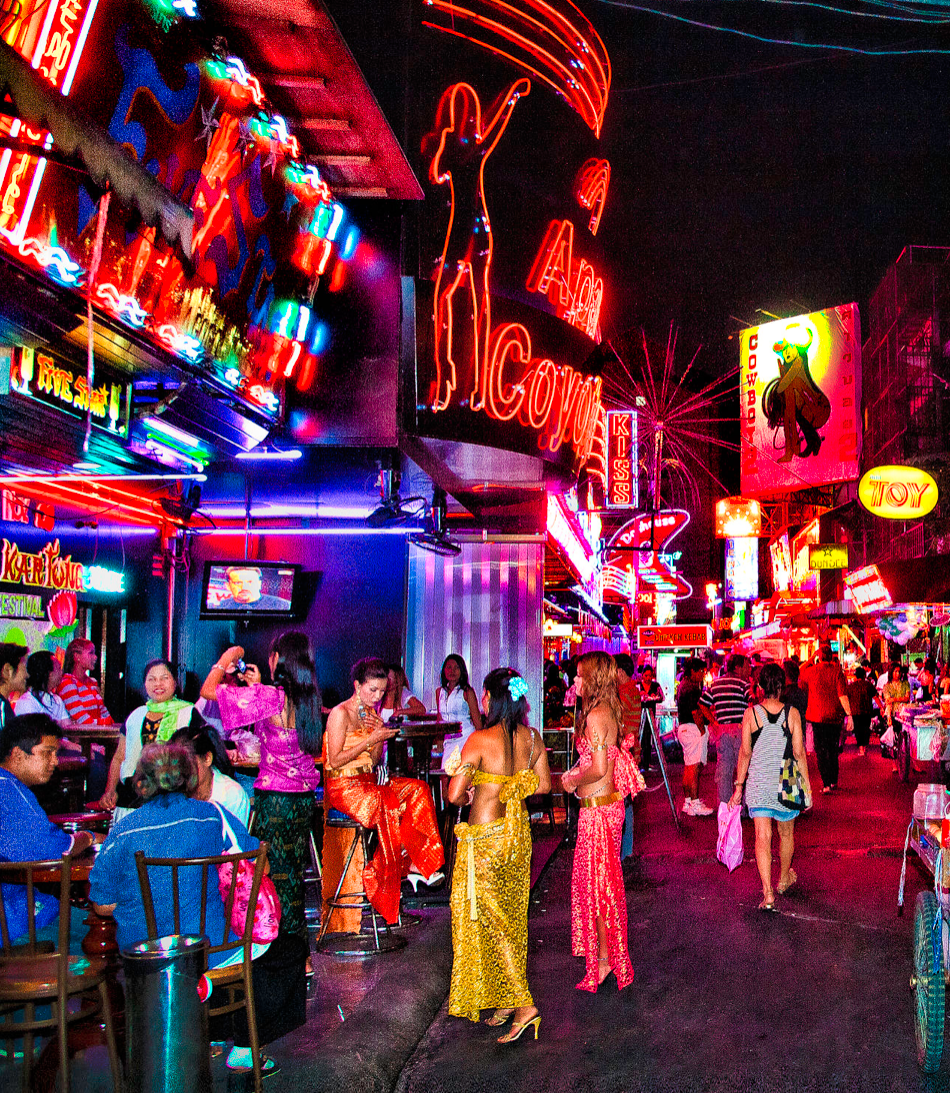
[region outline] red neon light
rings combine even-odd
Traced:
[[[606,412],[601,406],[593,432],[591,449],[587,465],[587,472],[589,477],[598,479],[606,491],[607,479],[607,435]]]
[[[607,102],[611,78],[610,61],[603,43],[591,24],[570,0],[522,0],[517,4],[503,0],[469,0],[464,4],[449,0],[425,0],[426,4],[445,18],[440,24],[423,20],[423,25],[467,39],[508,60],[546,84],[563,97],[599,137]]]
[[[577,201],[582,207],[591,211],[588,227],[592,234],[596,236],[606,201],[610,178],[611,168],[608,160],[592,158],[586,161],[581,167],[575,180],[574,193]]]
[[[451,212],[436,280],[435,299],[435,336],[436,389],[432,403],[433,411],[446,409],[458,384],[458,372],[453,354],[455,295],[460,289],[469,295],[475,319],[473,332],[475,372],[471,401],[473,410],[482,408],[485,360],[491,327],[491,307],[489,280],[493,244],[484,187],[484,165],[506,129],[517,100],[530,92],[530,82],[521,78],[493,106],[483,128],[479,96],[469,84],[461,83],[451,86],[442,97],[437,112],[437,128],[441,130],[440,141],[430,165],[429,177],[434,183],[450,185]],[[455,215],[459,197],[470,215],[464,221]],[[447,268],[455,271],[450,282],[442,283]]]
[[[633,471],[635,456],[635,435],[634,416],[632,411],[610,411],[607,415],[607,441],[608,447],[606,503],[608,507],[630,507],[633,503]]]
[[[558,316],[583,331],[591,338],[596,338],[603,295],[603,281],[583,258],[575,262],[573,255],[573,225],[567,220],[555,220],[550,223],[539,251],[526,282],[527,290],[547,295]]]
[[[111,513],[118,511],[130,522],[147,524],[156,527],[166,523],[182,526],[182,521],[167,515],[164,511],[153,507],[156,503],[140,495],[111,487],[105,488],[98,482],[92,481],[74,487],[65,484],[54,477],[48,478],[37,477],[28,481],[18,482],[18,489],[21,493],[46,500],[57,497],[65,503],[71,504],[93,513],[100,508]]]
[[[493,106],[483,127],[479,96],[469,84],[455,84],[442,95],[437,114],[438,145],[429,168],[432,182],[450,185],[450,211],[446,237],[436,277],[434,311],[436,376],[428,402],[435,413],[448,408],[463,380],[460,371],[464,364],[471,379],[469,406],[503,422],[515,417],[539,431],[539,446],[554,452],[569,441],[583,462],[589,452],[599,414],[602,382],[599,377],[584,377],[569,367],[558,367],[548,359],[533,359],[530,333],[521,324],[511,323],[492,329],[490,279],[493,244],[484,185],[484,164],[502,136],[518,98],[531,89],[527,80],[519,80]],[[456,294],[461,294],[460,314],[469,319],[456,321]],[[573,296],[566,306],[574,310]]]

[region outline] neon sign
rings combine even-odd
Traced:
[[[753,537],[728,538],[726,542],[725,575],[726,598],[730,600],[753,601],[759,596],[758,568],[758,539]]]
[[[596,236],[606,201],[611,171],[610,163],[605,159],[597,159],[591,158],[583,164],[575,180],[574,193],[577,201],[582,207],[591,211],[591,216],[587,226],[591,233]]]
[[[443,18],[443,22],[423,21],[423,25],[472,41],[541,81],[566,100],[599,137],[607,102],[611,79],[610,61],[603,43],[590,22],[570,0],[562,0],[557,6],[544,0],[523,0],[517,5],[501,0],[423,0],[428,7]]]
[[[103,379],[91,392],[88,387],[85,372],[80,372],[70,364],[45,352],[19,346],[14,349],[10,373],[10,386],[14,392],[52,407],[83,416],[91,408],[92,424],[123,438],[127,436],[130,410],[130,387],[126,384]]]
[[[730,497],[717,500],[715,514],[715,533],[717,538],[758,537],[761,533],[761,511],[758,501],[745,499],[741,497]]]
[[[892,606],[893,601],[889,592],[884,584],[877,566],[871,565],[844,576],[844,583],[860,613],[869,612]]]
[[[0,490],[0,519],[6,522],[28,524],[32,522],[36,527],[46,531],[52,531],[55,519],[55,508],[47,502],[33,501],[21,497],[10,490]]]
[[[573,225],[567,220],[553,220],[549,225],[544,239],[526,283],[528,290],[546,295],[554,307],[557,315],[594,339],[597,334],[604,290],[603,281],[586,260],[573,260]]]
[[[49,542],[36,554],[22,553],[15,544],[4,538],[0,544],[0,581],[7,583],[18,583],[52,589],[79,592],[85,591],[83,571],[84,567],[81,563],[73,562],[70,555],[61,556],[59,539]]]
[[[913,467],[888,465],[870,469],[861,479],[858,489],[858,498],[863,507],[874,515],[889,519],[913,520],[921,518],[931,512],[937,504],[939,494],[936,480],[925,471]]]
[[[490,281],[493,241],[484,184],[484,165],[504,133],[518,100],[530,92],[530,83],[523,79],[512,85],[489,110],[483,124],[481,100],[470,84],[453,84],[441,98],[437,115],[438,146],[430,164],[429,177],[433,183],[450,187],[450,215],[436,277],[434,314],[435,340],[435,379],[427,403],[433,412],[444,411],[460,394],[472,411],[482,411],[498,421],[518,420],[540,433],[539,446],[555,453],[564,442],[572,443],[582,461],[588,456],[601,407],[602,380],[533,356],[530,332],[518,322],[492,326]],[[456,319],[456,309],[472,318],[468,327]],[[468,220],[459,214],[462,209],[470,211]]]
[[[40,33],[32,49],[22,46],[17,49],[45,79],[65,96],[69,94],[99,0],[92,0],[87,4],[82,0],[54,0],[49,8]],[[0,157],[0,230],[16,247],[24,241],[39,187],[45,170],[46,160],[26,153],[15,153],[8,147]],[[23,125],[20,119],[3,118],[0,124],[0,136],[16,139],[24,134],[36,145],[51,146],[51,139],[46,132],[37,133]]]
[[[637,453],[637,414],[633,411],[608,411],[606,415],[607,423],[607,469],[606,504],[608,508],[628,508],[638,506]]]
[[[585,586],[591,584],[595,579],[598,559],[596,554],[575,523],[569,510],[565,505],[561,497],[548,493],[547,500],[547,532],[561,548]]]
[[[676,555],[668,552],[669,545],[689,523],[689,514],[683,510],[668,510],[659,513],[634,517],[614,535],[607,547],[605,567],[618,567],[622,570],[632,564],[636,571],[638,588],[646,584],[653,592],[669,594],[674,600],[692,596],[692,586],[675,571]]]

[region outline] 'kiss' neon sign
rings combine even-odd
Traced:
[[[492,324],[490,280],[493,241],[484,181],[485,164],[504,133],[518,100],[530,92],[530,82],[524,78],[515,82],[484,116],[477,92],[468,83],[455,83],[444,92],[437,113],[438,146],[430,162],[429,178],[433,183],[450,187],[450,216],[435,280],[434,331],[435,379],[427,402],[432,412],[444,411],[455,401],[500,421],[518,420],[539,432],[539,446],[554,453],[566,442],[572,445],[582,461],[588,456],[601,409],[601,379],[533,355],[531,334],[521,323]]]

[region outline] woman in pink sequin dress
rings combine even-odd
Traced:
[[[575,792],[580,802],[577,839],[572,876],[572,954],[585,957],[586,974],[577,988],[594,992],[613,970],[620,990],[630,984],[634,975],[627,944],[627,913],[620,859],[620,849],[625,797],[643,788],[643,780],[629,752],[617,744],[621,715],[617,686],[616,666],[611,655],[598,651],[585,654],[578,660],[575,681],[582,705],[575,734],[580,758],[577,764],[562,776],[563,789]]]

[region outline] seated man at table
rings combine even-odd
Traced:
[[[60,729],[48,715],[35,713],[9,718],[0,732],[0,858],[6,861],[57,860],[66,852],[81,853],[95,841],[95,836],[85,831],[70,835],[49,821],[39,804],[31,787],[48,783],[56,768]],[[25,941],[28,928],[26,893],[24,885],[5,884],[2,893],[10,937],[14,942]],[[58,897],[38,892],[35,897],[37,907],[36,926],[41,940],[55,940],[58,927]],[[85,934],[85,913],[74,908],[70,922],[70,952],[79,953],[81,940]]]

